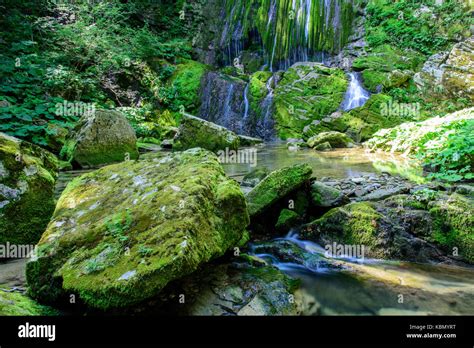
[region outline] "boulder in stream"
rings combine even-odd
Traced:
[[[139,161],[129,161],[105,167],[77,178],[70,182],[58,201],[55,213],[38,245],[38,257],[27,264],[26,274],[31,293],[38,300],[48,302],[60,302],[64,295],[74,293],[88,306],[104,310],[127,307],[154,297],[171,281],[194,272],[202,264],[222,255],[230,248],[237,246],[249,221],[245,199],[237,183],[226,176],[216,156],[208,151],[201,149],[192,149],[187,151],[173,153],[166,156]]]

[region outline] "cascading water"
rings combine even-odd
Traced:
[[[363,106],[370,97],[370,93],[362,87],[361,79],[360,74],[353,72],[349,73],[350,81],[348,89],[341,107],[342,110],[347,111],[351,110],[355,108]]]
[[[245,133],[245,128],[247,124],[248,120],[249,112],[249,104],[248,93],[250,84],[248,82],[247,84],[244,91],[244,113],[241,124],[240,129],[240,133],[243,134]]]
[[[274,76],[269,78],[266,84],[267,94],[261,104],[261,108],[262,112],[261,117],[257,124],[257,135],[262,138],[266,140],[271,140],[274,136],[274,123],[272,115],[273,113],[273,101],[274,91],[273,86],[274,80]]]

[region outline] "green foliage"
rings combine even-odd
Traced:
[[[1,9],[6,12],[0,19],[0,118],[0,131],[45,146],[49,137],[55,131],[47,126],[54,123],[63,128],[71,128],[81,115],[66,115],[57,112],[56,105],[65,101],[94,103],[98,109],[119,106],[130,106],[137,107],[148,104],[157,109],[164,107],[161,94],[175,70],[174,64],[177,60],[190,58],[191,48],[188,37],[193,34],[196,28],[195,18],[199,21],[195,6],[187,5],[187,11],[195,16],[186,20],[186,26],[178,21],[180,8],[174,2],[152,3],[140,1],[123,3],[118,1],[57,3],[52,1],[40,0],[20,2],[8,1],[8,6]],[[168,96],[172,103],[176,94]],[[145,9],[150,15],[144,16]]]
[[[419,157],[424,160],[426,164],[437,170],[435,173],[431,173],[429,177],[449,181],[459,181],[464,179],[469,180],[474,179],[474,140],[473,136],[474,132],[474,120],[464,120],[458,123],[454,123],[452,128],[440,130],[441,131],[449,131],[446,141],[441,146],[429,148],[425,145],[431,140],[440,135],[430,133],[419,141],[421,142]]]
[[[472,21],[467,14],[467,10],[463,4],[456,0],[445,0],[441,6],[434,6],[435,0],[424,0],[420,1],[404,0],[395,1],[387,0],[370,0],[367,9],[368,18],[367,23],[367,42],[373,47],[388,43],[404,49],[412,49],[427,55],[445,49],[447,45],[455,39],[468,34],[468,29]]]
[[[122,244],[126,244],[130,238],[124,233],[129,230],[132,224],[132,218],[129,210],[128,209],[124,212],[116,214],[109,219],[107,219],[105,223],[108,233],[118,240]]]

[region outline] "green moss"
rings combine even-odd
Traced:
[[[55,206],[54,197],[54,187],[58,172],[58,161],[54,155],[34,145],[0,133],[0,162],[2,174],[0,178],[0,202],[4,203],[0,210],[0,245],[8,242],[15,244],[34,244],[38,241],[52,214]]]
[[[333,242],[350,245],[363,245],[370,250],[372,256],[384,258],[384,252],[378,248],[378,225],[382,215],[376,211],[374,204],[369,202],[359,202],[357,203],[351,203],[342,207],[332,209],[319,219],[309,224],[305,233],[310,237],[314,238],[316,235],[328,243]]]
[[[9,292],[0,290],[0,316],[37,316],[58,315],[57,311],[49,307],[41,305],[36,302],[25,295],[17,292]]]
[[[257,185],[247,196],[249,211],[250,216],[258,215],[275,203],[286,196],[295,191],[307,182],[308,182],[312,174],[312,169],[307,163],[281,169],[273,172]]]
[[[201,102],[199,94],[201,83],[201,79],[209,68],[205,65],[195,61],[189,60],[181,64],[177,65],[176,70],[170,80],[170,82],[174,87],[178,96],[176,103],[183,106],[187,112],[194,114],[198,112]]]
[[[445,248],[449,254],[453,254],[454,248],[457,248],[459,256],[473,264],[474,262],[474,205],[472,199],[458,194],[452,194],[449,198],[436,201],[429,205],[429,211],[434,220],[434,231],[432,236],[433,240]]]
[[[229,249],[237,246],[242,237],[249,220],[244,197],[237,183],[227,178],[216,156],[202,149],[195,149],[158,158],[140,161],[130,161],[105,167],[75,179],[69,184],[58,201],[55,214],[39,245],[39,258],[27,264],[27,280],[33,295],[43,301],[60,301],[66,294],[75,293],[89,306],[104,309],[128,306],[155,296],[169,282],[193,272],[203,263],[222,255]]]
[[[317,63],[301,63],[295,65],[284,73],[281,80],[276,87],[274,100],[275,110],[274,116],[278,133],[281,139],[294,138],[302,138],[304,130],[316,121],[320,121],[334,112],[337,111],[342,101],[347,88],[347,81],[345,73],[341,69],[329,68]]]
[[[300,218],[298,214],[294,211],[287,209],[283,209],[280,213],[276,224],[275,227],[280,230],[287,230],[294,226]]]
[[[332,148],[346,148],[352,143],[352,139],[345,134],[338,132],[332,131],[334,132],[324,132],[320,133],[315,136],[310,138],[307,142],[308,146],[312,148],[324,143],[328,142]]]

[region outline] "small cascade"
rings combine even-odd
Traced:
[[[274,132],[273,109],[273,100],[274,92],[273,88],[274,76],[270,77],[266,84],[267,91],[268,91],[267,95],[264,99],[261,104],[261,108],[262,112],[260,119],[258,120],[256,133],[259,137],[266,140],[272,140],[274,137]]]
[[[347,111],[351,110],[355,108],[363,106],[370,97],[370,93],[362,87],[362,83],[361,81],[360,74],[355,72],[349,73],[350,81],[348,89],[341,107],[342,110]]]
[[[246,87],[245,87],[243,99],[244,101],[244,115],[241,122],[240,133],[241,134],[245,134],[245,126],[246,126],[248,122],[249,110],[249,103],[248,94],[250,83],[247,83]]]

